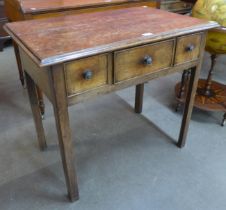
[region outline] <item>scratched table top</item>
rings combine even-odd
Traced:
[[[111,10],[100,12],[76,15],[71,15],[60,17],[45,19],[8,23],[5,28],[17,43],[28,53],[33,56],[34,61],[40,66],[44,66],[51,65],[100,53],[108,52],[128,46],[128,47],[160,40],[185,34],[206,30],[211,28],[218,27],[217,23],[185,16],[147,7],[135,7],[125,9]]]

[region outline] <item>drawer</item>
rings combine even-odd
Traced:
[[[174,40],[167,40],[169,41],[160,42],[155,44],[145,45],[120,51],[116,51],[114,55],[114,70],[115,68],[114,76],[114,80],[116,83],[121,81],[126,80],[140,76],[145,75],[170,67],[172,65],[174,50]]]
[[[175,60],[175,65],[191,61],[195,60],[199,58],[200,51],[201,35],[202,34],[192,34],[194,35],[183,36],[178,38],[177,41],[176,53]]]
[[[108,83],[108,54],[102,54],[104,55],[99,55],[86,58],[66,63],[64,67],[67,92],[68,96],[78,94],[82,92],[97,88],[98,87],[105,85]]]

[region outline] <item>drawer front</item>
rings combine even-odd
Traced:
[[[202,34],[195,34],[193,35],[192,35],[180,37],[177,39],[177,43],[175,61],[175,65],[191,61],[195,60],[199,58],[200,51],[201,35]]]
[[[106,54],[102,54],[104,55],[99,55],[86,58],[67,63],[66,63],[64,67],[65,71],[65,75],[66,85],[68,96],[78,94],[82,92],[97,88],[98,87],[105,85],[108,83],[108,55]]]
[[[114,79],[115,83],[125,80],[148,74],[154,72],[170,67],[172,64],[174,48],[174,39],[154,44],[146,45],[125,50],[115,52],[114,57],[114,68],[115,70],[114,75]]]

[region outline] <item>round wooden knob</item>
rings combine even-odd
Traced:
[[[186,48],[187,53],[188,52],[192,52],[195,48],[195,47],[193,44],[189,44]]]
[[[90,80],[93,76],[93,72],[90,70],[85,70],[83,73],[83,78],[86,80]]]
[[[153,61],[151,56],[145,56],[143,62],[145,65],[151,65]]]

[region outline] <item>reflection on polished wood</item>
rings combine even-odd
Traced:
[[[7,24],[5,28],[12,37],[19,47],[23,65],[27,76],[31,101],[37,101],[37,94],[34,94],[34,82],[45,94],[53,105],[62,160],[69,197],[72,201],[78,199],[78,190],[75,167],[68,112],[68,106],[84,101],[89,98],[136,85],[135,112],[141,113],[143,99],[144,83],[153,79],[186,69],[192,68],[191,75],[179,137],[177,145],[182,148],[185,144],[200,70],[205,45],[206,31],[219,25],[215,23],[145,7],[131,8],[71,16],[59,17],[51,19],[28,21]],[[38,134],[42,133],[41,121],[38,117],[33,103],[31,105],[36,123],[36,129]],[[183,39],[184,49],[178,48],[177,43]],[[43,135],[38,135],[40,143],[43,139]],[[193,42],[197,44],[190,48]],[[198,47],[200,53],[196,53],[197,49]],[[163,47],[163,51],[158,49]],[[179,53],[183,51],[183,56]],[[200,42],[196,43],[198,38]],[[179,58],[180,62],[176,62]]]

